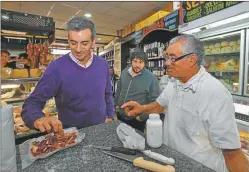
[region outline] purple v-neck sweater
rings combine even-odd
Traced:
[[[80,128],[98,124],[105,122],[106,117],[114,117],[114,107],[109,69],[108,63],[103,59],[94,55],[92,64],[87,68],[81,67],[72,60],[68,54],[51,63],[48,67],[39,81],[34,91],[26,100],[23,105],[22,116],[24,121],[30,128],[34,128],[34,121],[44,116],[42,110],[47,100],[53,97],[55,97],[56,104],[59,115],[58,115],[64,127],[76,127]]]

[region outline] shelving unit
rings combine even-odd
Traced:
[[[1,80],[1,84],[3,85],[4,84],[16,84],[29,83],[33,83],[39,81],[40,78],[21,78],[19,79],[5,79]]]
[[[121,74],[121,43],[116,43],[114,46],[114,68],[115,72],[119,77]]]
[[[226,53],[212,54],[205,54],[205,56],[228,56],[239,55],[240,52],[238,51],[234,52]]]
[[[114,46],[112,46],[106,49],[102,52],[100,53],[100,57],[104,58],[108,63],[109,65],[113,67],[114,65]]]

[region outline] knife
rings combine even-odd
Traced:
[[[104,153],[117,158],[131,162],[132,162],[135,167],[143,168],[144,169],[155,172],[175,172],[175,168],[174,167],[170,165],[166,165],[166,166],[153,162],[149,161],[143,159],[143,157],[138,157],[130,155],[128,155],[116,152],[109,152],[103,151],[103,153]]]
[[[92,146],[95,148],[109,151],[122,153],[125,154],[132,155],[136,155],[137,151],[135,150],[130,149],[121,147],[110,147],[96,146]]]

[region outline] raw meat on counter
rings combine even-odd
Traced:
[[[32,155],[36,157],[37,156],[41,156],[53,151],[57,149],[58,149],[62,148],[67,147],[75,143],[76,143],[77,135],[77,133],[76,132],[73,132],[69,133],[61,133],[52,135],[48,135],[45,139],[39,142],[40,141],[34,141],[32,144],[31,151]]]

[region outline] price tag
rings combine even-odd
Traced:
[[[21,69],[25,68],[24,67],[24,63],[22,62],[16,62],[16,68]]]

